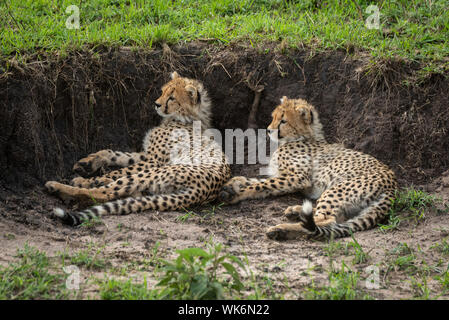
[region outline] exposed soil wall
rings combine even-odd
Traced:
[[[449,81],[440,75],[429,76],[416,83],[415,66],[397,62],[379,62],[373,67],[363,55],[350,56],[342,51],[314,54],[307,50],[281,53],[272,45],[269,51],[244,47],[237,45],[222,49],[204,44],[196,43],[186,46],[136,52],[127,48],[111,49],[104,48],[72,53],[65,57],[46,56],[36,57],[25,68],[12,60],[1,67],[8,70],[0,79],[0,185],[11,191],[27,189],[37,184],[41,186],[46,180],[70,178],[73,162],[87,154],[105,148],[124,150],[139,150],[144,131],[160,122],[152,105],[160,93],[160,88],[168,79],[170,71],[177,70],[181,75],[201,79],[209,91],[214,103],[214,126],[220,129],[231,128],[247,128],[250,109],[254,98],[254,87],[264,85],[256,120],[258,127],[265,128],[270,121],[270,113],[283,95],[306,98],[319,109],[327,138],[331,142],[342,142],[347,146],[372,154],[393,167],[402,183],[424,183],[439,175],[449,167],[449,114],[447,110],[449,103]]]

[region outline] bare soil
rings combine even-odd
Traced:
[[[210,237],[225,244],[229,252],[239,256],[246,255],[254,272],[259,278],[268,277],[273,280],[275,291],[286,293],[287,298],[297,298],[312,279],[325,286],[330,260],[324,249],[328,244],[303,239],[281,242],[270,241],[265,235],[266,228],[285,221],[281,214],[287,206],[302,202],[300,194],[262,200],[255,200],[211,210],[213,204],[191,209],[197,214],[181,219],[187,212],[149,212],[124,216],[104,217],[104,224],[88,228],[69,228],[52,217],[52,208],[65,205],[44,191],[43,184],[48,180],[69,181],[73,176],[71,168],[76,160],[104,148],[126,151],[138,150],[145,131],[158,123],[159,119],[152,107],[171,71],[202,80],[212,96],[214,107],[214,126],[220,129],[248,128],[248,120],[257,85],[264,85],[255,119],[258,128],[265,128],[270,121],[271,111],[283,95],[307,99],[318,108],[328,141],[344,143],[348,147],[374,155],[394,169],[402,187],[418,187],[449,201],[449,148],[448,79],[438,74],[419,77],[417,71],[419,66],[399,61],[382,61],[372,64],[364,53],[339,51],[318,53],[307,50],[289,52],[270,44],[262,48],[250,48],[239,45],[222,48],[201,43],[194,43],[186,46],[136,52],[126,48],[99,48],[72,53],[66,56],[33,55],[25,66],[10,60],[8,70],[0,79],[0,264],[6,264],[14,260],[15,251],[27,242],[53,256],[64,250],[74,252],[84,248],[90,243],[105,245],[104,254],[114,267],[147,258],[158,241],[163,254],[173,256],[176,249],[203,245]],[[354,255],[338,254],[334,259],[337,266],[343,260],[364,278],[366,266],[377,265],[381,271],[381,289],[367,291],[371,296],[381,299],[409,298],[419,295],[412,283],[410,273],[390,268],[391,251],[402,243],[406,243],[417,252],[418,261],[436,266],[443,258],[443,269],[447,267],[447,259],[432,247],[449,235],[449,218],[446,212],[429,209],[424,220],[403,222],[397,230],[385,233],[377,229],[358,233],[354,236],[371,258],[365,263],[352,265]],[[233,174],[257,175],[258,165],[234,165]],[[441,285],[433,277],[427,282],[433,297],[442,294]],[[341,239],[343,244],[353,239]]]

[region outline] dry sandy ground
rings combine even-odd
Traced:
[[[128,265],[127,276],[140,278],[144,272],[129,267],[152,257],[154,245],[159,242],[159,255],[163,257],[174,257],[176,249],[202,246],[210,239],[225,244],[228,252],[241,257],[247,256],[251,270],[255,273],[261,286],[270,278],[274,291],[289,299],[302,298],[304,288],[313,282],[319,286],[327,286],[331,260],[326,250],[330,244],[300,239],[293,241],[278,242],[267,239],[264,233],[267,227],[284,222],[282,212],[287,206],[302,202],[300,195],[291,195],[270,199],[249,201],[241,204],[219,208],[213,211],[210,205],[193,209],[197,214],[186,217],[184,212],[150,212],[125,216],[110,216],[103,219],[104,223],[91,228],[70,228],[53,219],[50,213],[52,207],[61,205],[59,200],[47,195],[41,190],[36,190],[31,193],[5,197],[0,210],[10,212],[6,219],[3,214],[0,221],[0,263],[5,265],[14,260],[16,250],[27,243],[45,252],[50,256],[56,256],[64,250],[71,253],[86,249],[91,243],[96,247],[104,247],[101,253],[115,270]],[[342,259],[352,270],[360,272],[359,289],[378,299],[395,299],[412,298],[420,295],[411,278],[422,279],[411,270],[401,270],[390,263],[395,256],[392,251],[402,243],[407,243],[416,256],[415,266],[430,266],[432,270],[446,270],[448,257],[431,247],[449,235],[449,219],[447,211],[429,210],[425,218],[417,224],[413,221],[403,222],[398,230],[385,233],[377,229],[356,233],[355,238],[370,257],[366,263],[353,264],[354,254],[353,250],[346,255],[342,249],[333,254],[334,267],[340,268]],[[443,198],[446,204],[449,199],[449,171],[426,187],[428,191]],[[367,290],[365,284],[367,266],[379,266],[380,289]],[[439,272],[431,271],[427,279],[427,285],[430,290],[430,297],[449,298],[435,278]],[[94,276],[101,277],[108,276],[112,271],[104,270],[90,271],[84,270],[83,282]],[[82,297],[95,296],[95,288],[85,282],[82,287],[83,291]],[[353,239],[347,238],[338,241],[344,246]]]

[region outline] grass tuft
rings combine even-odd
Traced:
[[[26,244],[23,249],[19,249],[17,252],[18,261],[5,267],[0,267],[0,300],[9,300],[16,299],[20,300],[37,299],[65,299],[69,297],[68,291],[65,287],[65,283],[66,277],[62,270],[53,270],[52,266],[46,254]]]
[[[70,0],[6,0],[0,2],[0,22],[1,56],[8,57],[38,51],[58,51],[62,53],[87,45],[93,47],[100,45],[115,46],[129,46],[150,48],[163,43],[171,44],[199,40],[222,44],[241,41],[256,45],[269,41],[282,43],[284,49],[308,46],[316,50],[341,49],[351,53],[354,48],[360,48],[371,53],[374,59],[400,57],[413,61],[425,61],[424,72],[438,72],[444,75],[448,70],[449,42],[449,6],[446,0],[377,1],[379,16],[379,28],[369,29],[367,23],[372,17],[373,12],[366,11],[372,1],[332,0],[328,1],[244,0],[240,1],[228,0],[175,0],[171,1],[159,0],[150,1],[140,0],[95,0],[79,2],[79,29],[67,29],[66,24],[75,12],[66,12],[67,8],[75,3]]]
[[[371,299],[368,295],[363,292],[357,287],[360,277],[359,273],[352,271],[343,261],[340,270],[331,270],[328,275],[329,285],[321,287],[316,286],[313,280],[311,286],[305,288],[304,298],[312,300],[344,300],[367,299]]]
[[[398,229],[402,221],[407,220],[413,220],[416,224],[425,219],[425,214],[428,209],[435,206],[435,204],[441,200],[434,196],[422,191],[411,188],[408,189],[397,191],[395,197],[392,201],[392,205],[388,217],[388,222],[384,225],[380,224],[380,230],[385,232]]]

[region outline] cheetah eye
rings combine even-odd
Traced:
[[[280,121],[281,124],[285,124],[286,122],[287,121],[283,119]]]
[[[174,98],[175,97],[171,96],[167,99],[167,102],[170,101],[174,100]]]

